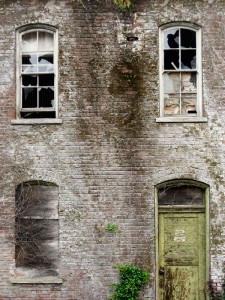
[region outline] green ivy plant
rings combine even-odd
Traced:
[[[120,232],[117,225],[115,224],[110,224],[104,227],[104,229],[108,231],[113,232],[116,234],[120,234]]]
[[[114,0],[114,2],[119,8],[123,10],[128,9],[130,8],[132,4],[131,1],[132,0]]]
[[[149,280],[150,273],[146,271],[144,271],[137,267],[133,265],[119,265],[115,267],[120,271],[120,283],[111,284],[115,289],[114,293],[112,294],[110,299],[115,300],[137,300],[141,290],[143,286],[147,284]]]

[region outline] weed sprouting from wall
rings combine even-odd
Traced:
[[[149,280],[149,276],[150,276],[149,272],[141,270],[141,269],[136,266],[132,265],[119,265],[115,267],[120,271],[120,283],[114,284],[111,286],[115,288],[115,292],[111,295],[111,299],[114,300],[121,300],[125,299],[134,300],[138,299],[138,297],[143,286],[147,284]]]

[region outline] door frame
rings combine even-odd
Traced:
[[[209,185],[199,181],[185,179],[183,180],[171,180],[163,182],[155,186],[155,249],[156,253],[155,258],[155,300],[159,300],[158,294],[159,276],[158,272],[159,268],[159,245],[158,247],[159,239],[159,232],[158,230],[159,226],[159,222],[158,218],[159,216],[158,193],[159,188],[160,188],[172,185],[175,186],[181,184],[186,184],[192,186],[202,187],[204,190],[204,206],[205,220],[206,246],[205,252],[206,270],[205,279],[206,277],[206,284],[209,280],[210,252],[209,253],[210,248],[209,225]],[[189,208],[183,209],[182,212],[197,212],[194,207],[189,206]],[[171,206],[169,209],[165,209],[168,213],[172,211]],[[209,296],[206,292],[206,299],[209,300]],[[174,212],[178,212],[175,207],[174,208]]]

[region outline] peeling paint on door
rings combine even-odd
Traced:
[[[205,299],[205,264],[205,213],[185,213],[179,212],[177,213],[160,213],[159,218],[159,300],[201,300]]]

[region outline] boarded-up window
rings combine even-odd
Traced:
[[[35,269],[35,271],[44,276],[49,275],[57,275],[58,261],[58,187],[54,185],[45,182],[41,182],[27,182],[19,185],[16,190],[16,229],[15,227],[16,235],[15,237],[16,241],[15,251],[16,257],[16,268],[24,268],[27,270]]]

